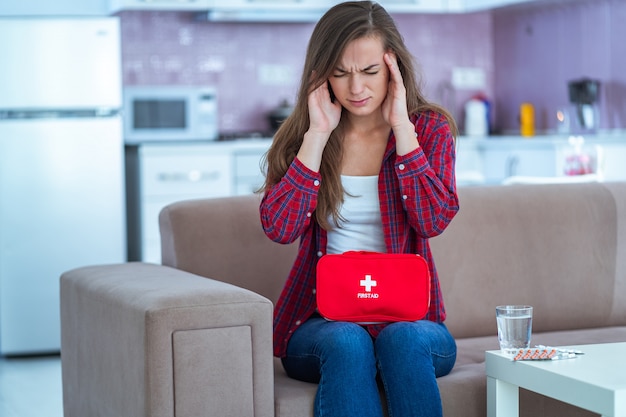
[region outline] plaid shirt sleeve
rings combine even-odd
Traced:
[[[279,183],[264,195],[260,208],[262,225],[267,236],[278,243],[290,243],[298,239],[311,224],[313,213],[316,207],[319,187],[321,183],[321,178],[320,174],[309,169],[295,158],[288,170]]]
[[[290,336],[297,327],[315,312],[316,307],[315,296],[315,274],[317,261],[322,254],[318,248],[325,245],[325,240],[321,243],[321,230],[313,217],[321,178],[319,174],[306,168],[296,157],[292,163],[282,180],[268,191],[262,200],[260,208],[262,226],[268,236],[276,242],[289,243],[300,238],[298,254],[274,310],[274,356],[285,357],[287,344]]]
[[[455,182],[455,143],[445,118],[434,113],[428,113],[418,118],[416,122],[416,131],[420,145],[417,151],[402,157],[398,156],[395,165],[395,173],[399,181],[399,186],[404,210],[407,215],[408,225],[417,232],[420,237],[427,238],[436,236],[442,233],[455,215],[459,208]]]

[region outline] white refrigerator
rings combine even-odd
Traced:
[[[123,143],[121,114],[121,60],[119,19],[103,18],[44,19],[40,18],[0,18],[0,162],[0,355],[26,355],[58,352],[60,348],[59,277],[64,271],[86,265],[124,262],[126,258]]]

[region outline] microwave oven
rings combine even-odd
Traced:
[[[124,86],[124,136],[126,144],[134,144],[150,141],[211,141],[218,139],[218,123],[217,94],[215,89],[210,87],[188,86]]]

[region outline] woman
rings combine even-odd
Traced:
[[[442,409],[436,378],[450,372],[456,359],[456,344],[444,324],[445,313],[437,274],[427,240],[443,232],[458,210],[454,171],[454,122],[445,110],[427,102],[419,91],[411,57],[391,17],[376,2],[344,2],[330,9],[316,25],[309,44],[298,98],[292,115],[281,125],[267,154],[267,176],[260,208],[262,224],[268,237],[280,243],[290,243],[300,238],[298,255],[275,309],[274,350],[290,378],[319,383],[315,403],[315,416],[383,416],[377,378],[384,388],[389,415],[397,416],[442,416]],[[315,274],[317,259],[327,253],[340,253],[348,250],[363,250],[396,253],[419,253],[427,260],[431,273],[431,304],[425,318],[419,321],[372,325],[326,321],[316,311]]]

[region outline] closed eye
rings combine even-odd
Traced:
[[[363,72],[370,75],[374,75],[378,73],[380,68],[378,64],[373,64],[375,65],[371,65],[363,69],[362,72]]]
[[[373,64],[359,71],[369,75],[377,75],[380,70],[380,65],[378,64]],[[345,76],[351,72],[340,68],[336,68],[333,77],[338,78]]]

